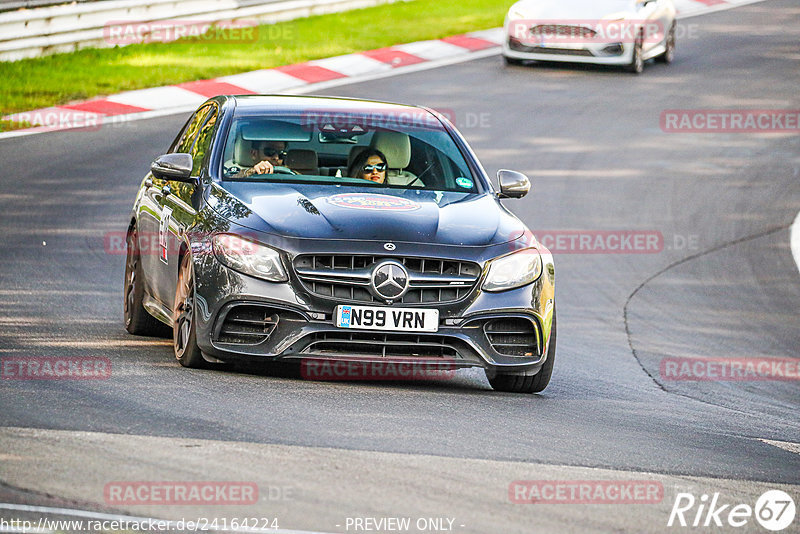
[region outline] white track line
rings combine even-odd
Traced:
[[[149,522],[158,523],[167,523],[172,530],[176,529],[178,522],[161,519],[120,515],[72,509],[37,506],[22,505],[7,503],[0,503],[0,510],[8,510],[12,511],[47,514],[72,517],[77,517],[95,520],[115,521],[133,523],[145,523]],[[327,533],[315,531],[305,531],[278,529],[208,529],[213,532],[219,531],[230,532],[255,533],[294,534],[327,534]]]
[[[767,0],[739,0],[734,3],[720,4],[716,6],[707,7],[703,7],[696,11],[690,11],[685,14],[678,14],[679,19],[689,18],[693,17],[726,10],[762,2]]]
[[[765,443],[796,454],[800,454],[800,444],[796,443],[763,439],[759,440]]]
[[[800,212],[795,219],[792,225],[790,233],[790,240],[792,253],[799,270],[800,270]]]

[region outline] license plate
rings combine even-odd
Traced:
[[[339,305],[336,310],[335,319],[336,326],[340,328],[412,332],[437,332],[439,323],[439,311],[434,309],[421,309],[377,307]]]

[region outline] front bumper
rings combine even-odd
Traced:
[[[194,254],[196,290],[196,325],[198,346],[208,359],[227,361],[252,361],[357,360],[363,362],[413,362],[425,365],[446,363],[451,367],[481,367],[495,370],[536,372],[544,363],[550,338],[554,297],[554,272],[551,255],[545,253],[543,274],[536,282],[520,288],[500,293],[488,293],[480,290],[486,268],[473,290],[465,297],[454,303],[417,305],[411,307],[439,309],[440,326],[436,333],[379,332],[372,330],[342,329],[335,326],[333,315],[337,305],[355,303],[316,296],[306,291],[292,272],[287,283],[272,283],[238,273],[220,264],[212,254]]]
[[[532,43],[525,44],[506,34],[503,46],[503,55],[508,58],[524,60],[584,63],[620,66],[630,64],[633,56],[633,43],[602,43],[598,44],[582,43],[564,43],[557,46],[536,45]]]

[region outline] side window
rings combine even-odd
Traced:
[[[200,129],[193,146],[189,152],[193,160],[193,167],[192,176],[198,176],[202,165],[210,149],[217,117],[216,110],[213,110]]]
[[[213,108],[211,105],[204,107],[197,111],[184,130],[179,140],[171,152],[180,153],[186,153],[190,152],[194,140],[197,135],[199,129],[208,114]]]

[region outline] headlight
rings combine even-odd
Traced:
[[[482,287],[485,292],[498,292],[512,289],[532,283],[540,277],[542,272],[542,260],[539,251],[534,248],[529,248],[511,254],[492,261],[487,277]]]
[[[275,250],[232,234],[219,234],[212,237],[213,248],[216,258],[223,264],[239,272],[273,282],[284,282],[289,279],[281,262],[279,253]]]

